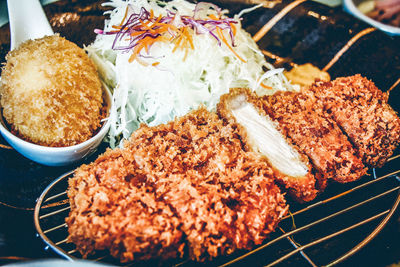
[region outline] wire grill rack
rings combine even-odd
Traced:
[[[283,219],[274,233],[260,246],[251,251],[241,251],[229,256],[223,256],[206,265],[225,266],[244,264],[252,264],[252,266],[277,266],[281,265],[312,266],[333,266],[343,261],[361,249],[379,233],[394,213],[400,202],[400,168],[400,154],[398,150],[389,160],[383,168],[371,170],[370,174],[351,184],[331,184],[326,191],[314,202],[305,204],[291,203],[290,214]],[[34,220],[37,231],[45,243],[58,254],[71,261],[82,257],[79,253],[67,239],[68,233],[65,220],[70,208],[67,195],[68,178],[72,176],[72,171],[61,176],[49,185],[38,199],[34,213]],[[89,259],[102,262],[118,264],[105,253],[101,252],[90,257]],[[169,265],[178,266],[197,265],[193,262],[181,259],[166,263]],[[135,263],[125,265],[148,265],[148,263]]]

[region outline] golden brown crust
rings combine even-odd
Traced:
[[[134,185],[141,183],[140,177],[130,177],[134,165],[127,163],[126,151],[118,149],[106,153],[98,158],[95,163],[81,166],[75,173],[74,178],[69,180],[69,186],[68,195],[71,205],[70,215],[66,220],[68,227],[70,241],[76,244],[78,251],[85,257],[97,250],[109,250],[111,255],[125,262],[139,259],[164,258],[179,256],[183,254],[183,232],[179,229],[180,221],[173,213],[168,205],[161,201],[156,201],[154,190],[152,186],[144,183],[140,186]]]
[[[264,160],[254,153],[244,151],[236,129],[220,120],[217,115],[204,109],[200,109],[167,124],[154,127],[141,126],[124,145],[124,149],[109,150],[89,166],[80,167],[70,182],[68,193],[71,200],[71,212],[67,220],[70,238],[84,255],[98,248],[110,249],[112,255],[124,261],[154,257],[166,258],[180,256],[185,245],[191,259],[200,261],[212,258],[222,254],[229,254],[238,249],[249,249],[263,241],[268,233],[274,230],[281,217],[286,213],[288,207],[279,189],[274,183],[273,177],[274,173]],[[96,201],[96,192],[103,192],[109,200],[106,205]],[[124,224],[128,224],[132,228],[142,228],[134,231],[128,231]],[[98,232],[97,228],[116,230]],[[107,240],[114,240],[113,245]]]
[[[338,78],[332,82],[317,82],[308,90],[323,102],[325,112],[331,115],[340,127],[347,135],[362,157],[363,162],[372,167],[381,167],[393,153],[400,140],[400,120],[393,109],[387,104],[388,95],[379,90],[371,81],[359,75],[354,76]]]
[[[327,179],[333,179],[338,182],[344,183],[354,181],[361,177],[366,173],[366,169],[354,148],[335,122],[325,115],[321,107],[313,97],[301,93],[291,92],[278,92],[273,95],[263,97],[264,108],[271,117],[279,122],[285,134],[289,136],[301,150],[304,153],[308,156],[316,169],[320,173],[319,177],[326,181],[319,181],[320,187],[325,187]]]
[[[92,137],[96,131],[100,127],[101,111],[103,101],[101,84],[95,66],[83,50],[73,43],[57,35],[44,37],[36,40],[30,40],[20,45],[16,50],[10,51],[6,57],[7,62],[2,71],[2,86],[0,90],[2,111],[3,115],[13,130],[24,139],[40,145],[51,146],[68,146],[78,144]]]
[[[279,184],[283,186],[290,194],[294,198],[298,201],[303,202],[311,201],[317,196],[316,181],[307,157],[303,154],[300,153],[302,161],[308,168],[308,174],[302,177],[292,177],[284,174],[274,168],[275,178]],[[251,148],[247,139],[247,133],[246,129],[237,123],[231,112],[231,100],[241,95],[245,96],[247,102],[252,104],[259,112],[263,116],[269,116],[264,112],[262,103],[258,97],[248,89],[244,88],[232,88],[229,93],[221,96],[220,101],[217,106],[217,111],[220,117],[232,124],[237,125],[238,131],[245,145],[244,146],[246,150],[251,151]],[[290,138],[285,138],[288,143],[296,150],[299,151],[298,147],[295,146]],[[277,125],[279,131],[283,133],[279,125]],[[268,159],[264,157],[267,161]]]

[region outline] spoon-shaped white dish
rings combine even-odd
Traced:
[[[43,37],[47,35],[53,35],[54,33],[44,12],[39,0],[7,0],[11,39],[11,51],[18,47],[19,44],[25,41],[30,39],[34,39]]]
[[[88,156],[95,151],[107,133],[110,127],[110,123],[107,117],[98,132],[89,139],[76,145],[64,147],[50,147],[33,144],[22,139],[11,132],[2,114],[2,109],[0,105],[0,131],[4,138],[13,148],[24,156],[36,162],[50,166],[59,166],[71,164]],[[39,0],[8,0],[8,6],[11,40],[11,50],[16,49],[22,43],[30,39],[35,39],[55,34],[52,29],[40,4]],[[104,98],[104,105],[106,105],[108,112],[111,108],[112,98],[110,91],[105,84],[103,84]],[[2,85],[0,79],[0,87]]]
[[[87,140],[76,145],[64,147],[50,147],[34,144],[24,140],[13,134],[8,128],[4,120],[3,116],[0,116],[0,131],[4,138],[14,149],[27,158],[38,163],[49,166],[62,166],[71,164],[89,156],[96,151],[101,142],[108,132],[110,127],[110,122],[108,118],[109,114],[107,116],[100,129],[94,136]],[[111,109],[112,101],[112,96],[109,90],[105,84],[103,84],[104,96],[104,103],[107,107],[107,111]]]

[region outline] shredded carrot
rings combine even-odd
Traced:
[[[171,41],[176,43],[172,51],[173,52],[174,52],[179,48],[186,51],[183,59],[184,62],[186,58],[188,53],[189,48],[190,49],[194,49],[194,45],[192,35],[192,33],[190,33],[188,28],[185,27],[183,28],[178,29],[179,33],[180,34]]]
[[[182,60],[185,61],[187,57],[188,53],[188,51],[186,48],[185,53],[185,54]]]
[[[245,63],[247,62],[241,57],[237,54],[237,53],[227,41],[223,33],[221,28],[217,27],[216,26],[216,30],[219,37],[222,41],[235,55],[238,59]],[[230,25],[231,26],[233,35],[236,35],[236,28],[231,22]],[[209,17],[214,20],[220,20],[220,18],[217,18],[214,14],[210,14]]]
[[[161,13],[155,22],[155,24],[158,24],[162,18],[162,17]]]
[[[182,39],[182,35],[180,35],[175,39],[177,40],[175,46],[172,51],[174,53],[180,45],[181,42],[183,38]]]
[[[139,53],[144,47],[146,50],[147,55],[149,53],[149,49],[151,46],[156,40],[155,38],[147,37],[145,37],[142,41],[140,45],[141,46],[137,48],[140,49],[136,52]]]
[[[155,42],[170,42],[175,43],[172,52],[174,52],[178,49],[185,50],[184,60],[186,59],[189,49],[194,49],[193,34],[194,29],[186,25],[178,27],[172,24],[170,19],[168,22],[160,22],[164,17],[160,14],[156,18],[152,9],[147,14],[147,16],[138,18],[136,19],[136,23],[130,26],[127,25],[123,26],[128,15],[128,7],[127,7],[123,18],[120,24],[111,26],[114,30],[109,33],[117,33],[121,32],[130,38],[126,41],[133,40],[132,50],[132,54],[129,59],[129,63],[137,59],[143,49],[149,54],[149,50]],[[211,31],[216,31],[218,37],[232,52],[237,58],[243,62],[247,62],[242,58],[241,58],[229,43],[225,37],[221,27],[217,26]],[[234,22],[229,21],[225,22],[219,13],[217,17],[215,14],[208,15],[209,19],[214,21],[209,23],[228,23],[234,37],[236,33],[236,27],[234,26]],[[174,19],[175,15],[171,18]]]
[[[132,53],[128,60],[129,63],[132,63],[136,58],[136,54],[134,53]]]
[[[188,42],[189,42],[191,50],[192,49],[194,49],[193,39],[192,36],[186,28],[185,29],[184,33],[186,37]]]
[[[153,45],[156,40],[156,39],[151,38],[149,39],[148,39],[144,47],[145,47],[147,55],[148,53],[149,55],[149,49],[151,46],[152,45]]]
[[[138,31],[130,33],[130,37],[131,35],[132,37],[140,35],[146,32],[147,31]]]
[[[239,56],[235,50],[230,46],[225,37],[221,29],[217,27],[216,30],[218,35],[225,45],[233,52],[236,57],[244,63],[246,63],[246,62],[243,58]]]
[[[219,18],[217,18],[214,14],[210,14],[209,17],[213,20],[219,20]]]
[[[123,25],[125,20],[127,16],[128,11],[128,7],[127,5],[123,19],[121,21],[120,26],[122,26]]]
[[[232,23],[230,23],[230,25],[232,29],[233,36],[236,36],[236,32],[237,32],[236,26]]]
[[[269,86],[268,86],[261,82],[260,84],[261,86],[262,87],[266,89],[272,90],[274,88]]]
[[[146,62],[139,57],[137,57],[136,60],[137,62],[146,67],[149,66],[149,63]]]

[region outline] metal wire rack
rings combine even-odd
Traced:
[[[364,177],[358,181],[350,184],[331,184],[328,188],[316,201],[306,204],[291,203],[290,214],[281,221],[277,230],[260,246],[251,251],[240,251],[232,255],[215,259],[211,264],[217,266],[226,266],[250,263],[254,266],[274,266],[279,264],[302,266],[333,266],[343,261],[358,251],[374,238],[382,229],[393,215],[400,202],[400,168],[400,155],[398,151],[395,156],[391,157],[383,169],[372,169],[370,175]],[[82,257],[72,244],[67,241],[68,232],[65,220],[70,208],[66,191],[68,184],[68,178],[72,176],[73,171],[63,175],[50,184],[38,198],[34,213],[34,222],[38,233],[45,243],[58,254],[71,261]],[[116,264],[106,253],[99,253],[89,258],[92,260]],[[180,266],[195,265],[196,263],[186,260],[167,262],[168,265]],[[133,263],[137,266],[148,263]]]

